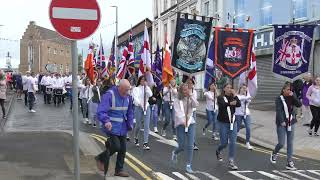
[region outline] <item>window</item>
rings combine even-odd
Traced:
[[[245,0],[234,0],[235,7],[236,19],[236,23],[238,26],[236,27],[244,27],[245,17],[244,11],[245,7]]]
[[[165,35],[167,32],[167,24],[164,24],[164,30],[163,28]]]
[[[168,0],[164,0],[164,9],[163,7],[164,11],[163,9],[164,12],[168,7]]]
[[[175,34],[174,35],[175,32],[176,24],[174,19],[172,19],[171,22],[171,42],[175,41],[174,40]]]
[[[292,0],[293,13],[293,17],[297,19],[300,18],[308,17],[307,16],[307,1],[305,0]]]
[[[267,25],[272,24],[272,3],[271,1],[273,0],[262,0],[261,4],[261,8],[260,25],[263,26]]]
[[[49,46],[48,48],[48,54],[52,53],[51,52],[51,48]]]
[[[320,16],[320,10],[319,12],[320,6],[320,0],[312,0],[312,5],[311,3],[312,11],[312,18],[319,18]]]
[[[204,16],[209,16],[209,2],[205,2],[204,5],[204,14],[203,12]]]
[[[57,53],[57,48],[56,50],[55,48],[53,53],[56,55]]]
[[[63,55],[63,52],[65,51],[61,50],[60,53],[60,55]]]
[[[175,5],[177,2],[176,0],[171,0],[171,6]]]

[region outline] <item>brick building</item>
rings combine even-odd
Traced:
[[[62,37],[56,32],[39,26],[32,20],[29,24],[20,41],[20,60],[19,71],[22,72],[31,71],[36,73],[43,72],[58,72],[60,73],[71,72],[71,41]]]

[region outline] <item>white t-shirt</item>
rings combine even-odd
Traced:
[[[22,76],[23,90],[26,91],[28,90],[28,84],[27,86],[28,81],[31,76]]]
[[[239,115],[242,116],[246,115],[250,115],[250,111],[248,107],[250,102],[251,102],[251,97],[248,93],[248,95],[237,95],[237,96],[241,103],[241,107],[237,107],[235,110],[235,115]]]
[[[29,77],[26,84],[27,84],[27,88],[28,92],[35,92],[35,88],[34,90],[36,83],[36,79],[37,78]]]
[[[211,91],[207,91],[209,92],[205,92],[204,94],[206,97],[206,109],[209,111],[216,111],[218,109],[217,100],[217,94],[213,94],[215,93]]]

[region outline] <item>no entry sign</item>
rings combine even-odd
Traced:
[[[100,9],[98,4],[96,0],[52,0],[49,9],[49,14],[51,22],[56,31],[60,34],[66,38],[74,40],[78,40],[86,38],[93,34],[99,25],[101,17],[100,13]]]

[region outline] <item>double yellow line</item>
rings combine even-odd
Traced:
[[[159,180],[163,180],[158,176],[157,176],[153,170],[149,167],[143,163],[131,154],[128,152],[126,152],[126,157],[129,157],[127,158],[125,158],[125,163],[128,165],[135,171],[144,179],[149,180],[155,179]],[[91,134],[90,136],[100,142],[104,145],[107,140],[107,138],[103,136],[95,134]],[[134,162],[141,167],[149,174],[151,174],[152,177],[149,176],[145,173],[137,166],[133,163]],[[131,159],[129,160],[128,158],[129,158]]]

